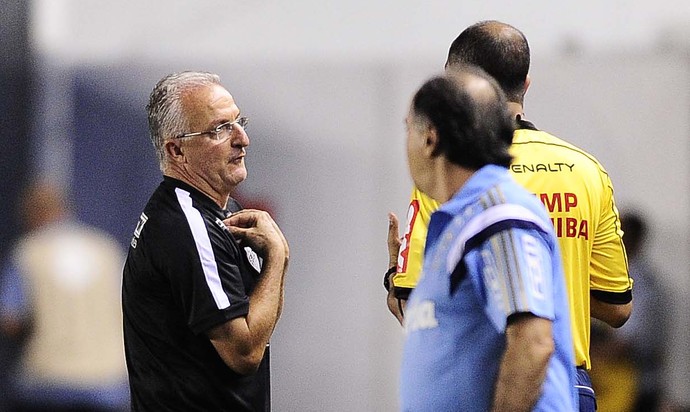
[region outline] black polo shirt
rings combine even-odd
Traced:
[[[268,348],[257,373],[245,376],[234,373],[221,359],[206,334],[210,329],[231,319],[248,315],[249,298],[260,272],[260,260],[251,249],[240,247],[222,222],[227,213],[207,196],[183,182],[166,176],[147,204],[136,227],[124,268],[122,294],[125,347],[133,411],[270,411],[269,359]],[[240,210],[239,205],[231,199],[229,212]]]

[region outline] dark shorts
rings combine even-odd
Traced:
[[[591,380],[586,370],[582,368],[577,368],[576,373],[576,387],[579,397],[579,412],[596,412],[596,399]]]

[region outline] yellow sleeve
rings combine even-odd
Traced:
[[[602,199],[602,214],[595,229],[594,242],[592,248],[590,264],[590,287],[593,292],[598,291],[619,294],[632,290],[632,280],[629,276],[626,252],[623,243],[623,233],[621,229],[619,214],[614,201],[612,184],[608,175],[603,174],[604,192]],[[626,303],[617,300],[621,299],[616,297],[612,303]]]
[[[393,284],[395,287],[396,297],[402,298],[406,298],[409,293],[416,285],[420,277],[423,265],[424,249],[426,240],[427,230],[431,214],[439,207],[439,203],[429,197],[420,191],[415,187],[412,192],[410,204],[408,208],[406,229],[399,252],[398,259],[397,273],[393,278]]]

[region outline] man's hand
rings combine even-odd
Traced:
[[[389,257],[389,267],[397,266],[398,257],[399,251],[401,245],[402,239],[399,234],[399,222],[397,217],[393,212],[389,212],[388,216],[389,220],[388,237],[387,241],[388,245]]]
[[[389,254],[389,268],[397,267],[398,255],[402,240],[399,234],[399,222],[397,216],[390,211],[388,215],[389,220],[388,237],[387,241]],[[396,273],[395,271],[389,275],[389,290],[387,296],[387,305],[390,311],[402,325],[404,316],[403,312],[406,302],[395,297],[394,292],[393,278]]]
[[[289,257],[289,247],[287,242],[279,227],[267,212],[253,209],[244,209],[232,215],[223,221],[233,235],[244,245],[249,246],[265,259],[270,255],[284,255],[285,262]]]
[[[249,297],[249,311],[247,315],[234,318],[214,327],[207,334],[214,347],[228,367],[241,374],[253,373],[259,366],[263,358],[267,344],[282,312],[284,296],[284,277],[288,267],[289,248],[286,240],[278,226],[267,212],[250,209],[244,209],[223,220],[229,231],[244,245],[249,246],[264,258],[261,270],[261,275]]]

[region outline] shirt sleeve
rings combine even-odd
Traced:
[[[415,187],[412,192],[410,204],[408,208],[406,229],[400,249],[398,257],[397,273],[393,278],[393,284],[395,288],[396,297],[401,298],[407,298],[410,292],[418,283],[422,270],[427,231],[431,214],[439,207],[438,203],[420,191]]]
[[[161,264],[167,266],[163,273],[168,273],[173,296],[182,311],[188,325],[194,333],[199,334],[233,318],[247,315],[249,308],[249,300],[242,273],[242,262],[239,249],[233,242],[231,236],[223,224],[205,219],[201,212],[182,198],[180,202],[187,222],[180,222],[181,227],[175,237],[162,233],[156,238],[165,239],[167,253],[160,252],[159,256],[168,256]]]
[[[549,247],[544,239],[536,230],[511,228],[493,234],[481,243],[470,250],[464,258],[468,274],[479,296],[480,301],[484,302],[484,310],[498,332],[505,331],[508,318],[511,314],[529,312],[536,316],[551,320],[555,318],[553,295],[553,275],[552,255]]]
[[[633,282],[628,273],[628,265],[622,238],[623,234],[621,228],[619,214],[614,201],[612,184],[608,176],[604,174],[604,194],[602,200],[602,213],[595,231],[590,264],[590,287],[594,294],[600,292],[597,297],[611,303],[627,303],[632,299],[631,292]]]

